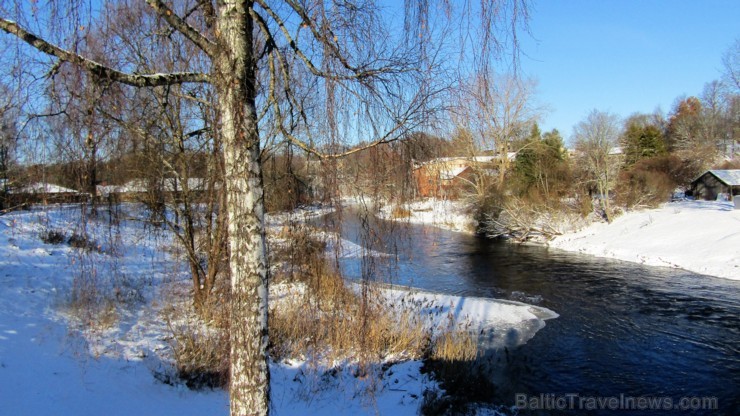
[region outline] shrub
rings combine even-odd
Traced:
[[[58,230],[54,229],[47,229],[40,233],[40,240],[46,244],[50,244],[57,245],[64,243],[67,239],[67,238],[63,231]]]
[[[677,157],[672,155],[666,155],[640,160],[627,170],[623,171],[620,175],[617,187],[617,202],[624,206],[631,207],[642,205],[655,206],[668,200],[676,187],[687,181],[689,167]]]
[[[89,252],[93,252],[103,253],[102,246],[85,234],[80,234],[75,232],[70,236],[68,238],[64,231],[56,229],[48,229],[41,232],[39,236],[43,243],[56,245],[61,244],[66,242],[69,246]]]
[[[94,240],[85,234],[79,234],[75,232],[68,238],[67,242],[71,247],[79,249],[90,252],[94,251],[97,252],[102,253],[102,247]]]

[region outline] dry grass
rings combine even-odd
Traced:
[[[98,265],[84,254],[74,258],[73,266],[75,270],[72,280],[72,284],[66,299],[61,306],[76,322],[82,330],[91,331],[101,331],[113,327],[118,320],[117,303],[113,292],[99,272]]]
[[[346,287],[338,274],[324,275],[318,292],[308,286],[296,286],[305,288],[301,293],[288,295],[272,306],[270,313],[271,355],[275,358],[294,357],[332,361],[381,361],[389,357],[400,358],[419,358],[425,355],[430,347],[431,332],[423,325],[422,317],[410,310],[397,310],[386,305],[374,291],[370,290],[363,296]]]
[[[400,206],[396,206],[392,209],[391,214],[391,218],[398,219],[409,218],[411,215],[411,211],[408,209]]]
[[[164,306],[160,314],[169,330],[168,342],[171,348],[175,374],[157,374],[158,379],[169,384],[185,383],[190,389],[211,388],[218,388],[228,386],[230,345],[229,340],[229,300],[228,282],[221,278],[207,302],[198,312],[194,309],[191,282],[187,280],[178,280],[179,269],[175,268],[172,272],[172,280],[164,284],[161,294]]]
[[[381,361],[391,359],[418,359],[430,356],[439,359],[454,361],[474,359],[478,354],[476,337],[464,328],[460,329],[451,324],[444,330],[434,334],[427,324],[428,316],[420,312],[422,306],[409,302],[398,303],[387,299],[381,288],[368,284],[349,287],[344,279],[327,264],[317,247],[323,247],[322,243],[312,242],[307,230],[303,229],[300,235],[292,235],[290,241],[301,241],[303,247],[308,247],[307,252],[300,252],[297,257],[301,259],[300,273],[296,273],[295,264],[288,267],[291,272],[283,274],[282,280],[286,282],[286,293],[272,301],[269,318],[271,353],[274,359],[289,358],[318,359],[335,362],[344,360]]]
[[[289,359],[305,360],[313,363],[333,365],[338,362],[349,362],[365,364],[432,357],[436,360],[458,361],[471,359],[477,356],[477,344],[475,338],[464,330],[458,331],[451,326],[434,337],[426,322],[429,316],[420,313],[420,306],[413,306],[410,302],[402,307],[386,299],[377,287],[369,285],[350,287],[340,275],[330,267],[323,254],[324,244],[314,239],[306,227],[290,231],[284,230],[281,237],[290,243],[280,248],[277,258],[271,259],[281,265],[278,270],[274,270],[272,276],[273,285],[269,315],[270,344],[269,353],[274,360]],[[228,302],[223,301],[207,306],[198,317],[181,295],[179,306],[168,306],[165,316],[172,333],[172,344],[178,375],[189,387],[207,387],[224,386],[228,380]],[[228,294],[212,297],[221,300]]]
[[[111,287],[100,274],[100,266],[91,255],[94,247],[100,247],[88,237],[76,232],[69,237],[64,230],[47,228],[40,232],[39,237],[42,242],[55,245],[66,244],[77,249],[72,253],[71,264],[73,272],[72,282],[66,297],[59,306],[74,319],[79,327],[84,330],[100,330],[112,327],[117,322],[116,300]]]
[[[472,362],[478,358],[478,341],[476,335],[463,329],[456,329],[452,328],[445,331],[441,334],[435,337],[430,358],[434,360],[452,362]]]
[[[170,343],[172,350],[177,372],[176,376],[190,388],[216,388],[228,385],[229,365],[229,339],[227,327],[218,327],[214,321],[209,325],[193,313],[192,309],[183,305],[176,307],[171,305],[162,311],[171,333]]]

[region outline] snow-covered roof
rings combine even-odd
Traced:
[[[710,170],[699,175],[693,182],[694,182],[706,174],[706,173],[710,173],[719,179],[723,183],[728,186],[740,186],[740,169],[734,169],[732,170]]]
[[[14,193],[27,194],[39,194],[46,193],[44,194],[67,193],[75,193],[73,194],[80,193],[73,189],[67,188],[57,185],[48,183],[40,182],[36,182],[15,190]]]
[[[467,161],[483,163],[484,162],[489,162],[495,159],[495,156],[459,156],[455,157],[443,157],[432,159],[425,163],[443,163],[461,161]]]
[[[207,180],[204,178],[187,178],[188,189],[192,191],[196,191],[205,190],[207,187]],[[183,181],[180,179],[169,178],[165,179],[164,186],[165,190],[170,191],[183,190]]]
[[[145,181],[138,179],[128,181],[128,182],[122,185],[100,185],[96,188],[98,193],[102,195],[107,195],[111,193],[139,193],[146,192],[147,187]]]
[[[112,193],[145,193],[149,189],[148,182],[142,179],[134,179],[122,185],[114,185],[98,186],[97,190],[99,194],[106,195]],[[193,191],[197,191],[206,190],[208,183],[205,178],[187,178],[188,188]],[[176,180],[173,178],[166,178],[162,185],[165,191],[170,192],[183,189],[183,183],[180,179]]]
[[[729,186],[740,186],[740,169],[735,169],[733,170],[712,170],[708,171],[713,174],[720,180],[724,183]]]
[[[458,176],[464,171],[469,168],[467,167],[469,166],[465,166],[461,167],[458,167],[450,169],[445,169],[440,171],[440,178],[443,180],[451,180]]]
[[[428,165],[441,165],[446,164],[469,163],[489,163],[496,159],[496,156],[459,156],[457,157],[445,157],[435,158],[427,161],[421,162],[415,162],[413,167],[417,168]],[[511,159],[511,155],[507,156]]]

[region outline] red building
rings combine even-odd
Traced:
[[[476,172],[482,169],[491,170],[494,156],[478,156],[476,157],[451,157],[435,159],[415,165],[413,173],[419,196],[453,199],[459,198],[466,188],[475,186]]]

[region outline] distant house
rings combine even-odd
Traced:
[[[9,198],[14,205],[46,203],[75,203],[84,202],[89,200],[89,194],[72,189],[53,184],[42,182],[37,182],[19,188],[11,189],[9,193]]]
[[[167,197],[173,197],[178,193],[183,191],[185,183],[179,179],[171,178],[153,180],[133,179],[122,185],[97,185],[97,191],[98,195],[107,198],[111,197],[123,201],[138,201],[146,198],[150,192],[161,192],[162,196]],[[206,192],[208,187],[208,181],[203,178],[187,178],[187,184],[188,190],[194,195],[200,196]]]
[[[476,156],[474,157],[449,157],[433,159],[429,161],[414,165],[413,176],[417,187],[418,195],[422,197],[435,197],[458,198],[465,186],[475,181],[474,174],[475,169],[492,169],[495,156]]]
[[[735,196],[740,195],[740,168],[733,170],[711,170],[707,171],[695,179],[691,184],[691,191],[693,196],[697,199],[712,200],[716,200],[719,195],[723,194]]]

